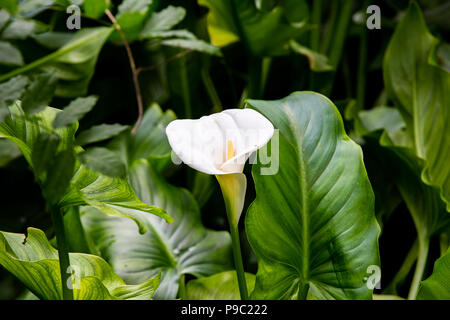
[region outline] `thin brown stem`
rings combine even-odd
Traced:
[[[123,31],[114,16],[109,9],[105,9],[105,13],[111,21],[118,32],[126,49],[131,69],[135,88],[139,114],[138,119],[134,127],[131,132],[131,134],[135,135],[139,128],[144,114],[143,102],[142,97],[141,90],[138,78],[138,73],[131,49],[129,44]]]
[[[192,49],[188,49],[188,50],[183,51],[161,62],[151,66],[144,67],[140,67],[137,69],[137,73],[138,75],[142,72],[147,71],[151,71],[156,69],[171,62],[183,57],[184,56],[194,51]]]

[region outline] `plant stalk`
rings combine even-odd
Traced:
[[[429,239],[419,239],[418,245],[418,257],[414,274],[412,282],[408,296],[408,300],[415,300],[417,295],[420,283],[423,277],[426,265],[428,255],[429,247]]]
[[[55,207],[50,210],[57,242],[58,248],[60,270],[63,300],[73,300],[73,290],[68,287],[69,273],[70,269],[70,262],[68,245],[67,240],[65,234],[63,218],[62,212],[57,208]]]
[[[245,175],[241,173],[234,174],[216,175],[216,177],[220,185],[225,203],[228,221],[229,222],[235,268],[236,268],[238,282],[240,294],[242,300],[248,300],[248,294],[240,245],[240,241],[238,227],[239,218],[243,209],[247,184]]]
[[[239,235],[238,226],[229,221],[230,223],[230,230],[232,241],[232,247],[234,260],[237,276],[241,300],[248,300],[248,294],[243,263],[240,245],[240,240]]]

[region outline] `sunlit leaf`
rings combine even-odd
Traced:
[[[0,232],[0,264],[17,278],[35,295],[41,299],[48,300],[62,300],[62,288],[59,263],[57,250],[52,247],[41,229],[28,228],[28,235]],[[73,272],[71,279],[75,300],[110,300],[133,299],[150,300],[159,284],[159,275],[136,286],[127,286],[123,281],[102,258],[92,255],[77,253],[69,253],[70,261]]]

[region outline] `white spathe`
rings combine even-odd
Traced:
[[[166,128],[168,140],[174,152],[184,163],[197,170],[207,174],[216,175],[239,173],[243,172],[244,165],[251,153],[266,145],[273,135],[274,128],[270,121],[258,112],[252,109],[229,109],[224,111],[194,120],[185,119],[172,121]]]

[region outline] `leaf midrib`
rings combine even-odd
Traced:
[[[286,102],[282,102],[287,114],[289,115],[288,122],[294,134],[294,137],[298,137],[298,140],[294,139],[298,151],[296,155],[298,159],[300,174],[298,178],[300,192],[300,196],[302,204],[301,212],[300,213],[302,221],[302,229],[303,251],[302,249],[303,257],[302,262],[303,280],[308,283],[309,263],[309,248],[308,244],[309,234],[309,222],[308,218],[309,214],[307,190],[306,167],[304,160],[303,148],[304,134],[297,124],[291,120],[295,118],[293,111]],[[310,117],[308,123],[307,128],[310,122]]]

